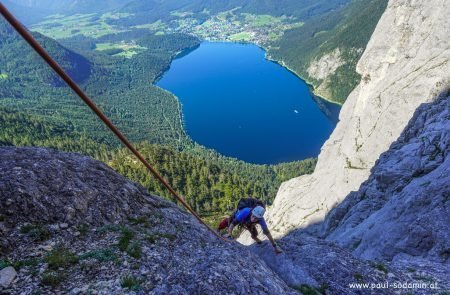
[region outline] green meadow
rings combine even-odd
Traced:
[[[89,37],[97,38],[108,34],[121,32],[125,31],[107,23],[108,20],[114,20],[131,16],[131,14],[123,13],[106,13],[99,16],[96,14],[77,14],[69,16],[57,15],[53,15],[48,17],[43,21],[32,26],[31,29],[38,32],[55,39],[60,39],[69,38],[78,35],[82,35]]]

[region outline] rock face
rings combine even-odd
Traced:
[[[450,102],[450,96],[441,98],[437,102],[425,104],[420,107],[403,133],[387,152],[383,153],[373,169],[370,177],[357,192],[353,192],[337,207],[328,214],[324,224],[325,234],[328,240],[332,240],[345,247],[352,249],[354,254],[365,259],[392,260],[399,254],[402,259],[406,256],[419,257],[449,265],[450,245]]]
[[[3,268],[5,269],[0,270],[0,287],[6,288],[9,287],[12,282],[16,276],[17,274],[14,268],[10,266],[8,267]]]
[[[321,82],[315,87],[314,92],[322,97],[332,97],[332,95],[329,84],[330,84],[330,78],[335,72],[338,68],[346,63],[341,57],[341,53],[339,48],[337,48],[331,52],[324,55],[319,59],[312,60],[307,70],[308,75],[312,78]]]
[[[329,294],[361,294],[361,288],[350,286],[360,283],[376,284],[380,282],[435,282],[444,290],[448,285],[446,278],[448,271],[445,264],[411,260],[404,256],[391,263],[376,263],[357,258],[352,251],[335,243],[330,233],[348,229],[346,214],[332,214],[345,211],[345,202],[331,214],[326,227],[329,241],[308,235],[302,230],[293,231],[277,242],[286,252],[276,256],[268,242],[247,248],[238,244],[219,241],[188,214],[169,202],[146,193],[144,189],[117,174],[104,164],[81,155],[40,148],[0,148],[0,221],[1,225],[0,242],[0,292],[8,294],[92,294],[295,294],[295,289],[304,292],[325,292]],[[449,132],[442,131],[442,126],[449,117],[442,100],[439,105],[423,107],[429,112],[417,117],[414,129],[404,134],[404,140],[394,145],[394,153],[411,151],[410,147],[402,150],[404,141],[414,146],[423,142],[421,132],[428,135],[433,134],[435,139],[419,148],[427,156],[434,155],[431,161],[421,161],[425,177],[438,173],[446,173],[442,169],[448,154]],[[364,289],[364,294],[393,294],[389,289]],[[75,210],[66,210],[68,204],[88,204],[87,206],[75,206]],[[448,241],[448,235],[439,237],[442,246]],[[429,289],[419,290],[414,294],[429,294]],[[438,188],[445,179],[433,186],[429,184],[423,186]],[[406,265],[415,270],[405,273]],[[390,163],[391,157],[382,155]],[[385,165],[381,159],[379,165]]]
[[[415,264],[401,262],[397,263],[367,261],[359,259],[346,249],[339,246],[332,242],[310,236],[300,231],[292,231],[278,242],[286,252],[278,256],[266,255],[271,249],[269,244],[252,246],[253,252],[258,254],[280,277],[290,285],[302,290],[304,294],[409,294],[393,287],[393,284],[401,282],[412,282],[424,284],[432,282],[437,286],[437,291],[443,291],[448,289],[448,268],[440,264],[421,263]],[[414,288],[414,294],[430,294],[430,287]],[[390,283],[390,287],[376,288],[377,284],[385,284]],[[361,282],[373,287],[361,287]],[[309,289],[314,291],[305,292]]]
[[[311,225],[322,221],[329,211],[343,201],[350,192],[358,189],[362,182],[368,178],[371,169],[380,155],[388,149],[392,142],[398,138],[419,105],[431,101],[450,84],[450,23],[447,18],[450,11],[450,2],[443,0],[422,1],[398,0],[390,1],[356,69],[363,77],[359,85],[351,94],[341,110],[340,121],[330,138],[323,146],[315,171],[312,175],[296,178],[282,184],[272,207],[268,213],[270,226],[275,229],[275,235],[282,236],[290,230]]]
[[[322,237],[310,236],[305,229],[296,229],[281,238],[278,243],[285,251],[283,255],[275,256],[266,255],[271,246],[252,245],[252,249],[256,253],[291,286],[310,286],[319,290],[325,289],[330,294],[361,294],[362,289],[355,288],[355,283],[364,283],[375,286],[381,282],[388,282],[390,287],[365,289],[363,294],[391,294],[398,291],[393,285],[397,283],[413,282],[424,287],[414,288],[414,294],[428,294],[449,289],[450,254],[450,206],[450,94],[438,98],[435,102],[424,104],[418,109],[406,128],[397,141],[393,143],[388,151],[382,154],[372,170],[369,178],[357,192],[353,192],[340,204],[328,213],[324,222],[315,226],[315,233],[320,232]]]
[[[102,224],[106,222],[118,222],[124,220],[129,215],[141,209],[148,200],[144,197],[146,194],[143,188],[135,185],[125,178],[113,172],[107,165],[93,164],[93,160],[88,157],[75,156],[71,157],[64,153],[59,153],[49,149],[24,149],[2,148],[0,174],[0,207],[1,213],[12,215],[6,221],[10,226],[22,222],[37,223],[42,222],[49,223],[57,221],[74,225],[82,222],[93,225]],[[17,214],[17,212],[27,212],[27,214]]]
[[[13,294],[137,294],[289,294],[293,292],[261,259],[239,244],[220,241],[188,214],[173,204],[160,198],[149,195],[142,187],[127,180],[102,163],[81,155],[40,148],[19,148],[7,147],[0,149],[0,265],[2,269],[0,293]],[[12,281],[2,274],[11,271],[11,264],[17,271],[17,278]]]
[[[327,77],[335,72],[337,68],[343,64],[343,62],[341,59],[341,54],[339,48],[337,48],[330,53],[324,55],[318,60],[313,60],[307,70],[308,74],[313,78],[319,80],[323,80],[327,78]]]

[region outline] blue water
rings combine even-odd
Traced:
[[[200,144],[216,150],[224,155],[234,157],[251,163],[268,164],[298,160],[317,156],[323,143],[329,136],[336,124],[339,107],[320,100],[320,107],[313,98],[305,82],[283,67],[265,59],[265,52],[255,45],[231,43],[214,43],[204,42],[195,50],[173,61],[170,68],[157,83],[157,85],[175,94],[181,101],[185,128],[190,137]]]

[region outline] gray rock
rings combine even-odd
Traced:
[[[448,17],[450,10],[450,2],[441,0],[420,1],[400,0],[391,0],[380,20],[357,66],[357,71],[362,77],[359,84],[348,97],[340,113],[340,120],[332,134],[322,147],[314,173],[290,180],[282,184],[273,203],[267,214],[275,235],[283,236],[294,228],[305,228],[322,221],[329,211],[344,200],[351,191],[356,191],[369,176],[372,168],[382,153],[388,150],[393,142],[397,140],[420,105],[431,102],[450,84],[450,57],[449,38],[450,24]],[[383,180],[380,185],[386,185],[404,171],[391,169],[387,174],[379,175]],[[435,169],[431,160],[427,165],[421,165],[425,172]],[[422,153],[415,147],[411,146],[409,153]],[[431,145],[424,153],[433,153]],[[441,154],[437,153],[433,157],[439,158]],[[443,146],[436,145],[441,151]]]
[[[101,162],[95,162],[88,157],[79,155],[75,156],[65,153],[60,153],[51,149],[33,148],[16,149],[12,148],[2,148],[1,154],[2,164],[0,168],[0,214],[7,216],[6,224],[15,224],[19,222],[40,223],[38,222],[75,225],[86,223],[98,225],[107,222],[120,222],[133,212],[139,212],[139,208],[147,202],[145,190],[140,186],[132,184],[126,179]],[[73,214],[73,208],[77,214],[68,221],[67,215]],[[152,200],[158,203],[167,203],[162,200]],[[13,214],[9,213],[27,212],[27,214]],[[20,165],[20,169],[11,169]],[[114,194],[114,198],[107,197]]]
[[[393,260],[396,255],[403,254],[422,257],[434,261],[448,264],[448,252],[450,248],[450,208],[448,204],[450,192],[450,97],[441,97],[436,102],[424,105],[418,109],[405,130],[396,142],[392,144],[389,150],[381,155],[375,166],[369,179],[361,185],[359,191],[351,194],[336,208],[332,210],[325,220],[324,228],[327,239],[332,240],[352,250],[354,254],[365,259],[374,259]]]
[[[270,244],[266,242],[263,246],[257,245],[253,245],[252,250],[256,253],[278,274],[291,286],[298,288],[303,285],[306,285],[317,290],[321,290],[327,294],[359,294],[361,290],[352,290],[349,285],[355,283],[364,282],[369,284],[374,283],[383,282],[387,280],[387,275],[383,272],[378,271],[374,263],[356,258],[347,250],[339,246],[334,243],[313,237],[300,231],[294,231],[277,242],[283,247],[285,253],[277,255],[267,255],[273,250]],[[407,277],[402,274],[402,272],[396,269],[390,269],[392,277],[390,279],[391,282],[407,280]],[[390,290],[369,290],[364,290],[364,294],[392,294]]]
[[[13,267],[9,266],[0,270],[0,286],[2,286],[4,288],[8,288],[11,284],[17,275],[17,273]]]
[[[237,243],[226,243],[219,240],[182,209],[173,204],[158,197],[149,195],[142,187],[122,177],[102,163],[78,154],[58,152],[52,149],[0,147],[0,205],[7,201],[5,195],[15,201],[7,208],[0,206],[0,214],[6,216],[6,221],[16,224],[4,238],[8,243],[5,254],[9,261],[28,261],[31,253],[37,253],[34,258],[39,264],[26,267],[37,276],[31,281],[27,280],[25,272],[12,287],[13,294],[23,291],[60,294],[82,292],[79,287],[88,285],[99,294],[292,294],[292,289],[257,256]],[[52,251],[64,250],[78,255],[79,260],[57,268],[62,280],[57,286],[51,288],[42,283],[42,278],[53,272],[54,266],[44,264],[45,258],[49,253],[41,250],[48,245],[52,245]],[[63,222],[74,229],[85,223],[88,229],[76,237],[71,230],[52,231],[47,241],[31,241],[27,234],[19,232],[24,223],[35,225],[59,224],[59,228],[64,228]],[[118,246],[125,227],[133,233],[127,251],[121,251]],[[126,277],[139,286],[136,292],[122,287],[122,282]],[[77,210],[68,221],[65,210],[71,206]],[[130,222],[130,218],[145,218],[146,223],[138,224]],[[131,255],[131,245],[139,255]],[[15,170],[10,167],[22,167]]]
[[[61,229],[66,229],[70,226],[66,223],[60,223],[59,226]]]
[[[48,225],[48,228],[53,231],[57,231],[60,230],[60,226],[57,224],[52,224]]]
[[[252,250],[256,253],[291,287],[308,285],[317,289],[325,289],[331,294],[360,294],[361,290],[349,288],[350,284],[361,282],[372,284],[407,282],[435,284],[437,293],[450,289],[448,277],[450,270],[449,252],[450,246],[450,208],[447,203],[450,197],[450,96],[444,95],[432,103],[425,104],[419,108],[402,134],[380,158],[376,163],[368,180],[362,184],[359,190],[348,195],[343,202],[331,210],[324,221],[306,229],[299,228],[293,230],[277,241],[286,252],[278,256],[266,254],[273,250],[267,242],[263,246],[253,245]],[[364,294],[392,294],[399,290],[392,288],[364,290]],[[414,294],[430,294],[431,289],[414,289]],[[315,236],[307,235],[311,231]]]

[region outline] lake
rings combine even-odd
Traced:
[[[234,43],[202,42],[199,47],[173,60],[169,70],[155,84],[175,94],[181,102],[184,127],[190,137],[199,144],[214,149],[224,155],[237,158],[250,163],[269,164],[299,160],[318,155],[321,147],[335,127],[339,110],[338,106],[313,96],[307,84],[291,72],[278,64],[265,59],[265,51],[255,45]]]

